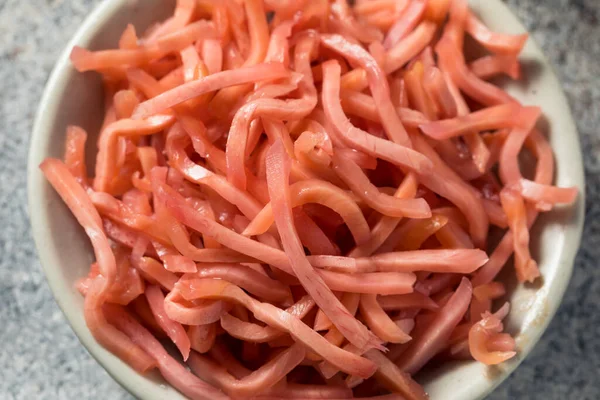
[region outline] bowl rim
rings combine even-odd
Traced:
[[[91,334],[85,322],[79,324],[75,319],[75,313],[82,313],[81,309],[68,302],[66,296],[61,295],[62,291],[66,288],[61,278],[55,273],[56,267],[47,262],[44,255],[50,251],[46,246],[44,236],[41,232],[48,222],[42,214],[41,209],[47,206],[42,200],[42,186],[39,181],[44,178],[39,169],[39,163],[47,156],[43,150],[43,146],[36,145],[46,137],[46,125],[50,117],[44,110],[52,107],[54,90],[63,90],[74,70],[70,61],[70,54],[73,47],[93,38],[116,12],[124,6],[129,0],[103,0],[93,8],[92,12],[85,18],[59,55],[46,83],[35,116],[31,135],[27,165],[27,188],[28,210],[33,237],[39,260],[53,297],[79,341],[85,349],[111,378],[115,380],[121,387],[137,398],[147,399],[149,394],[141,387],[135,385],[127,378],[128,374],[121,375],[114,364],[110,362],[110,358],[114,356],[102,347]],[[130,368],[131,372],[137,373]]]
[[[42,232],[48,223],[41,210],[47,206],[41,195],[43,177],[38,168],[39,163],[46,157],[43,146],[38,146],[49,134],[47,126],[51,114],[44,111],[53,106],[53,94],[64,89],[73,71],[69,58],[72,47],[87,41],[94,37],[111,16],[126,4],[130,0],[104,0],[88,15],[60,54],[45,86],[36,114],[30,140],[27,173],[28,210],[33,236],[39,260],[55,300],[75,334],[84,347],[109,375],[125,389],[138,398],[157,398],[129,380],[129,374],[120,375],[111,360],[105,356],[106,350],[98,344],[90,333],[86,324],[77,322],[73,316],[82,311],[78,307],[68,302],[66,297],[61,294],[66,285],[62,278],[55,272],[57,267],[53,264],[49,263],[44,255],[51,251],[47,246]],[[565,123],[573,133],[573,142],[577,147],[573,155],[578,167],[574,178],[580,191],[577,210],[575,231],[565,239],[565,254],[561,255],[564,261],[564,277],[553,291],[553,300],[547,310],[547,316],[535,331],[521,351],[521,356],[516,359],[500,374],[491,379],[485,389],[478,392],[474,398],[481,399],[488,395],[510,375],[530,353],[546,330],[561,304],[572,275],[576,255],[580,246],[585,212],[585,180],[580,139],[577,127],[563,88],[557,77],[555,69],[531,35],[528,42],[540,53],[539,60],[550,69],[550,74],[558,88],[556,101],[563,103],[567,111],[563,117]],[[470,3],[475,3],[480,7],[497,7],[513,16],[517,25],[525,32],[523,25],[505,3],[499,0],[484,3],[480,0],[470,0]]]

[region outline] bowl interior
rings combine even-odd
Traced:
[[[95,50],[115,47],[121,32],[131,22],[141,33],[154,22],[163,19],[172,12],[174,2],[161,0],[107,0],[90,15],[60,58],[46,88],[34,127],[29,162],[29,203],[33,232],[40,258],[55,298],[81,341],[91,353],[117,381],[140,399],[185,399],[179,393],[167,385],[156,375],[142,377],[96,343],[86,326],[83,316],[83,300],[73,285],[77,279],[86,275],[93,256],[89,241],[67,208],[43,177],[37,166],[46,157],[62,157],[66,127],[72,124],[81,126],[89,132],[88,155],[95,155],[95,134],[101,126],[103,111],[103,95],[100,78],[94,73],[79,74],[73,69],[68,60],[69,51],[75,44]],[[506,378],[529,352],[542,334],[556,310],[568,283],[583,224],[583,197],[584,183],[581,154],[577,132],[560,85],[538,46],[530,39],[522,55],[524,79],[518,83],[506,81],[500,82],[514,96],[525,104],[541,106],[544,113],[543,130],[549,137],[556,156],[556,184],[560,186],[578,186],[581,194],[575,206],[542,215],[532,231],[532,249],[543,276],[543,282],[533,286],[515,284],[512,271],[506,272],[506,282],[514,288],[506,299],[511,301],[512,309],[507,322],[507,330],[516,335],[519,350],[518,357],[498,367],[490,368],[475,362],[453,363],[424,371],[419,378],[433,399],[481,399]],[[471,6],[486,24],[496,31],[514,33],[525,32],[524,28],[500,0],[470,0]]]

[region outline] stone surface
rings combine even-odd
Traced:
[[[0,343],[0,399],[132,399],[88,354],[78,341],[54,301],[42,273],[31,238],[26,207],[26,160],[33,117],[46,80],[59,53],[87,14],[101,0],[0,0],[0,222]],[[562,306],[543,338],[520,368],[491,395],[490,399],[600,399],[600,269],[597,264],[600,259],[600,122],[600,3],[596,0],[507,0],[509,4],[542,46],[554,66],[565,89],[575,116],[585,151],[588,196],[583,244],[576,262],[574,275]]]

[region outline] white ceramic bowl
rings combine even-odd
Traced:
[[[154,21],[165,18],[172,10],[164,0],[106,0],[88,17],[58,61],[43,95],[33,131],[29,160],[29,207],[34,236],[41,262],[56,300],[82,343],[111,376],[139,399],[185,399],[157,376],[143,377],[96,343],[86,326],[83,316],[83,299],[73,287],[76,279],[86,275],[93,256],[88,240],[69,211],[41,174],[37,166],[46,157],[62,157],[66,126],[70,124],[80,125],[92,133],[99,129],[103,113],[103,96],[99,77],[93,73],[80,74],[73,69],[67,57],[74,44],[93,49],[114,48],[121,32],[130,21],[141,32]],[[558,81],[539,47],[530,39],[523,52],[524,80],[519,83],[506,83],[507,90],[525,104],[542,106],[551,143],[556,155],[556,184],[563,186],[578,186],[580,195],[574,207],[549,213],[540,218],[532,233],[533,250],[541,268],[543,283],[535,287],[516,285],[511,273],[506,273],[506,281],[513,287],[508,298],[513,305],[507,325],[510,332],[516,334],[519,352],[517,357],[499,367],[489,368],[475,362],[454,363],[420,375],[433,400],[480,399],[487,395],[510,374],[529,353],[548,325],[560,302],[569,281],[583,226],[584,179],[578,135],[565,98]],[[500,0],[471,0],[471,6],[487,25],[494,30],[521,34],[525,29]],[[89,140],[92,152],[95,137]]]

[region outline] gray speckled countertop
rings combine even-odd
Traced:
[[[26,162],[32,121],[44,84],[59,53],[85,17],[100,0],[0,0],[0,225],[0,399],[132,399],[89,355],[79,343],[53,299],[42,273],[31,238],[26,207]],[[543,338],[523,364],[490,398],[495,399],[600,399],[600,237],[600,27],[600,0],[508,0],[509,5],[524,22],[556,68],[567,94],[576,119],[585,153],[588,196],[583,244],[576,262],[575,271],[564,302]]]

